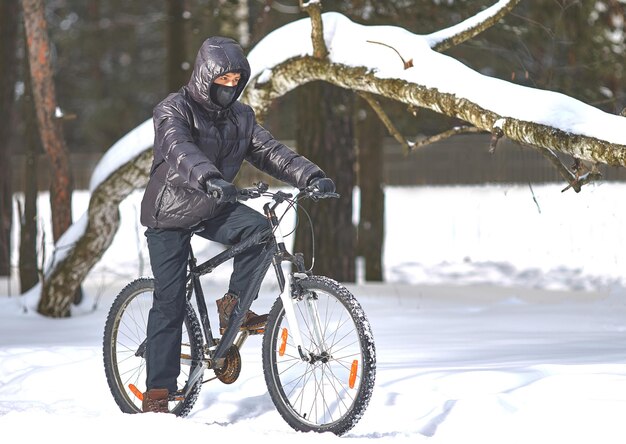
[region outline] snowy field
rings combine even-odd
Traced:
[[[369,316],[377,346],[377,380],[371,403],[360,423],[344,437],[293,432],[275,410],[263,382],[259,337],[249,339],[242,351],[244,366],[239,380],[230,386],[214,381],[205,385],[190,416],[184,419],[163,415],[124,415],[118,409],[109,392],[102,365],[101,340],[104,320],[113,297],[126,281],[149,271],[137,218],[139,192],[122,204],[123,225],[113,245],[85,283],[85,300],[68,320],[45,319],[35,314],[36,296],[19,296],[15,282],[0,281],[0,341],[0,428],[5,436],[19,437],[20,442],[64,441],[130,442],[141,439],[158,442],[187,439],[269,442],[326,442],[523,443],[624,443],[626,433],[626,285],[621,270],[626,260],[626,207],[622,205],[626,184],[603,184],[585,187],[581,193],[561,192],[562,185],[513,185],[454,187],[388,188],[386,204],[385,284],[359,282],[350,286]],[[222,296],[229,271],[227,267],[207,280],[205,292],[212,298]],[[254,310],[267,310],[277,295],[273,285],[265,285]],[[76,194],[75,213],[80,216],[86,206],[86,195]],[[200,251],[202,255],[218,251],[215,245]]]

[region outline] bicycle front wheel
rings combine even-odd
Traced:
[[[344,434],[358,422],[367,407],[373,391],[376,368],[375,344],[369,323],[359,303],[346,288],[329,278],[315,276],[299,280],[298,284],[304,290],[302,297],[295,301],[294,308],[304,347],[302,355],[296,348],[281,299],[277,299],[270,311],[263,340],[263,369],[269,393],[280,414],[293,429],[300,431],[332,432],[338,435]]]
[[[141,278],[129,283],[117,296],[109,312],[105,327],[103,342],[103,354],[106,378],[114,399],[124,413],[138,413],[142,411],[141,398],[146,390],[146,374],[145,353],[148,313],[152,305],[154,286],[154,279]],[[203,352],[203,340],[202,331],[196,315],[190,304],[186,304],[184,319],[181,352],[181,372],[178,378],[179,393],[183,393],[188,389],[187,382],[191,373],[202,364]],[[186,416],[190,411],[198,396],[202,383],[201,377],[186,397],[176,396],[169,404],[169,411],[177,416]]]

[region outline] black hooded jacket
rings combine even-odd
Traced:
[[[324,177],[323,171],[310,161],[274,139],[270,133],[256,122],[255,115],[251,107],[236,101],[250,77],[250,67],[240,45],[232,39],[220,37],[211,37],[204,42],[198,53],[192,75],[188,84],[166,98],[154,108],[153,117],[155,134],[153,163],[141,206],[141,223],[145,226],[155,228],[192,228],[204,220],[211,218],[219,209],[215,199],[207,195],[205,185],[206,179],[221,178],[232,183],[244,160],[274,177],[295,187],[304,188],[314,177]],[[233,102],[225,108],[211,101],[210,88],[216,78],[228,72],[239,72],[241,76]]]

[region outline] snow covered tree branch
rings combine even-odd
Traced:
[[[302,84],[316,80],[321,80],[355,91],[377,94],[410,105],[429,109],[445,115],[462,119],[480,129],[491,132],[497,129],[509,139],[539,148],[562,152],[576,158],[616,166],[626,166],[626,137],[624,117],[610,114],[559,93],[526,87],[479,74],[456,60],[431,49],[443,40],[421,37],[399,28],[384,26],[365,26],[354,23],[338,13],[323,14],[326,44],[329,49],[329,57],[325,59],[312,58],[310,49],[303,55],[303,48],[312,44],[301,37],[309,34],[310,22],[305,19],[288,25],[267,36],[250,54],[251,65],[256,68],[250,85],[245,92],[245,98],[261,116],[267,111],[272,101]],[[395,51],[380,45],[373,45],[367,41],[382,42],[393,48],[406,60],[413,60],[414,67],[405,69]],[[281,54],[271,53],[270,48],[276,48],[277,41],[290,42]],[[455,41],[454,37],[447,33],[446,41]]]

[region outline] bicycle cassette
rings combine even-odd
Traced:
[[[240,374],[242,362],[238,347],[232,345],[226,353],[224,364],[221,368],[215,368],[214,371],[217,378],[224,384],[232,384],[237,380]]]

